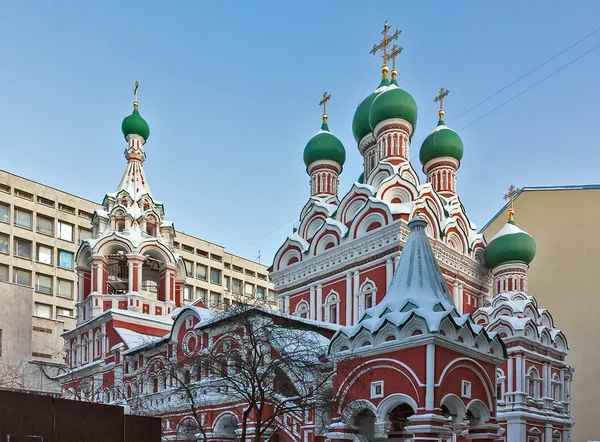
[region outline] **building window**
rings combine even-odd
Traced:
[[[528,387],[527,391],[528,395],[535,399],[539,399],[539,387],[540,379],[538,371],[533,367],[526,376],[528,383]]]
[[[15,189],[14,192],[15,196],[22,197],[20,198],[26,199],[30,201],[33,201],[33,194],[32,194],[28,192],[17,189]]]
[[[11,187],[7,185],[3,184],[0,184],[0,192],[9,193],[9,195],[11,191]]]
[[[210,271],[210,282],[214,284],[220,284],[221,282],[221,271],[217,269],[211,268]]]
[[[218,293],[214,292],[210,292],[210,306],[213,307],[220,307],[221,295]]]
[[[224,276],[223,278],[224,282],[223,283],[223,287],[228,290],[229,290],[230,286],[230,277],[228,276]]]
[[[10,210],[8,205],[6,204],[0,203],[0,222],[7,223],[9,223],[9,214]]]
[[[182,250],[190,253],[194,253],[194,248],[188,245],[182,244],[181,249],[182,247]]]
[[[73,242],[73,225],[59,221],[58,224],[58,231],[59,235],[58,236],[59,238],[64,240]]]
[[[8,281],[8,266],[6,265],[0,265],[0,281]]]
[[[247,269],[245,271],[246,276],[247,275],[253,277],[255,277],[255,272]]]
[[[200,299],[203,301],[207,300],[206,299],[206,290],[202,288],[196,288],[196,299]]]
[[[310,313],[310,309],[308,303],[305,301],[301,301],[296,305],[295,315],[302,318],[309,318]]]
[[[383,397],[384,395],[384,381],[376,381],[371,383],[371,399]]]
[[[72,299],[73,295],[73,282],[68,280],[58,279],[58,296],[65,298]]]
[[[52,236],[54,235],[54,219],[50,218],[39,215],[38,214],[36,219],[37,223],[36,228],[39,233]]]
[[[193,287],[189,285],[185,285],[184,288],[184,300],[190,301],[192,299],[192,295]]]
[[[31,286],[31,272],[22,269],[14,268],[13,271],[13,281],[15,284],[27,286]]]
[[[276,292],[273,290],[268,290],[268,301],[271,303],[276,303]]]
[[[36,276],[36,290],[43,293],[50,294],[52,293],[52,277],[50,276],[38,274]]]
[[[40,196],[37,197],[37,202],[42,205],[53,208],[55,203],[51,200]]]
[[[231,290],[234,294],[238,294],[241,295],[242,291],[242,281],[234,278],[232,280],[232,286]]]
[[[185,260],[183,261],[184,263],[186,272],[186,276],[191,277],[193,274],[193,263],[189,261]]]
[[[254,287],[252,284],[246,283],[244,292],[245,296],[249,297],[253,297],[254,295]]]
[[[72,207],[61,203],[59,203],[58,208],[60,210],[71,214],[75,214],[75,208]]]
[[[207,267],[204,265],[200,264],[196,264],[196,278],[202,280],[206,281],[207,277]]]
[[[14,211],[14,221],[15,225],[28,229],[32,229],[32,213],[23,209],[15,208]]]
[[[43,304],[39,303],[35,303],[35,315],[38,316],[46,318],[52,318],[52,306],[50,305]]]
[[[222,262],[222,257],[218,255],[214,254],[211,254],[210,257],[213,260],[220,262]]]
[[[73,253],[66,251],[62,250],[58,250],[58,266],[63,268],[72,270],[73,268]]]
[[[469,381],[463,380],[462,381],[461,396],[464,398],[471,398],[471,384]]]
[[[59,314],[61,316],[73,317],[73,311],[74,310],[61,307],[57,307],[56,310],[56,314],[58,318]]]
[[[92,218],[92,214],[88,212],[82,210],[78,210],[78,216],[82,218],[87,220],[91,220]]]
[[[235,265],[233,265],[233,270],[237,272],[242,273],[243,271],[244,270],[240,267]]]
[[[9,236],[6,234],[0,233],[0,253],[8,254],[9,252]]]
[[[263,287],[257,286],[256,291],[257,298],[262,299],[264,299],[265,295],[265,288]]]
[[[27,240],[14,237],[14,255],[17,256],[28,259],[31,259],[32,242]]]
[[[325,315],[325,321],[332,323],[338,323],[338,307],[340,300],[338,293],[333,290],[327,297],[323,306]]]
[[[51,265],[53,260],[53,249],[50,247],[45,246],[40,244],[37,245],[36,255],[36,259],[38,262]]]
[[[80,242],[92,238],[92,231],[88,229],[83,228],[79,228],[79,240]]]
[[[263,274],[258,273],[257,276],[259,279],[267,281],[265,280],[267,280],[267,276]]]
[[[208,252],[200,249],[196,249],[196,253],[201,256],[208,257]]]

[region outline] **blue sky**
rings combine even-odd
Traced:
[[[330,129],[344,142],[348,158],[339,182],[344,192],[361,173],[363,163],[351,134],[351,120],[358,102],[378,85],[380,61],[368,53],[387,18],[391,26],[403,30],[398,43],[405,48],[399,60],[400,85],[413,95],[419,107],[419,120],[410,158],[423,179],[418,158],[419,143],[436,126],[437,106],[432,100],[442,85],[452,91],[445,103],[447,124],[460,131],[466,150],[458,175],[458,191],[472,221],[482,227],[503,204],[502,197],[510,184],[521,186],[599,183],[600,156],[597,136],[599,48],[477,122],[480,117],[599,44],[600,31],[454,122],[454,118],[598,28],[599,2],[539,2],[423,1],[379,3],[329,0],[294,2],[137,2],[9,2],[0,8],[0,168],[96,201],[115,188],[125,168],[120,120],[131,111],[133,82],[138,79],[140,111],[151,127],[145,168],[154,196],[165,203],[167,214],[178,229],[225,246],[228,251],[256,260],[260,249],[263,263],[269,263],[310,194],[302,158],[303,146],[320,127],[319,99],[325,90],[333,95],[328,107]]]

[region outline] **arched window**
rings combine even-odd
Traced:
[[[539,399],[539,389],[540,379],[538,371],[534,368],[531,368],[528,373],[526,377],[527,377],[527,384],[528,388],[527,390],[527,394],[534,399]]]
[[[89,360],[89,344],[88,339],[85,335],[82,340],[82,362],[86,364]]]
[[[310,310],[309,306],[307,302],[303,300],[298,303],[295,310],[294,315],[303,318],[309,318]]]
[[[562,400],[562,385],[560,380],[556,373],[552,377],[552,382],[551,380],[552,388],[552,396],[554,400],[558,402]]]
[[[497,392],[497,400],[500,401],[504,401],[504,395],[506,391],[506,378],[503,371],[501,369],[497,369],[497,378],[496,382]]]
[[[155,393],[159,391],[159,382],[158,378],[154,377],[152,380],[152,392]]]
[[[373,281],[367,278],[360,287],[358,292],[356,296],[358,297],[358,318],[364,313],[366,309],[373,307],[376,303],[376,294],[377,288]]]
[[[324,317],[326,322],[335,323],[335,324],[339,323],[339,308],[340,298],[338,293],[332,290],[329,295],[326,297],[324,307]]]

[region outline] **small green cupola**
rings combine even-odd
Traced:
[[[337,163],[341,172],[343,166],[346,158],[346,151],[341,141],[334,135],[330,131],[327,123],[328,119],[326,111],[326,103],[332,96],[325,93],[320,103],[324,108],[324,112],[322,116],[322,124],[321,129],[307,142],[303,155],[303,159],[309,173],[308,167],[316,161],[331,161]]]
[[[124,119],[121,126],[124,137],[126,138],[130,135],[137,135],[143,138],[144,144],[148,139],[150,132],[148,123],[142,118],[140,114],[138,109],[137,94],[137,90],[139,86],[139,82],[136,82],[134,93],[134,100],[133,105],[134,109],[132,113],[126,117]]]
[[[491,239],[486,248],[484,256],[487,268],[493,269],[501,265],[511,263],[519,263],[529,265],[534,259],[536,252],[536,245],[535,241],[531,235],[517,227],[514,221],[514,211],[512,207],[512,196],[509,211],[509,217],[508,221],[500,231]]]
[[[444,119],[443,100],[450,93],[446,88],[441,88],[439,94],[434,100],[434,102],[440,102],[439,119],[436,129],[430,135],[426,137],[421,146],[419,157],[423,167],[432,160],[438,158],[448,157],[456,159],[459,166],[464,152],[464,148],[463,143],[459,135],[454,131],[445,125]]]

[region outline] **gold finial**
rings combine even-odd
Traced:
[[[396,66],[396,57],[402,53],[404,47],[400,47],[395,44],[394,44],[391,49],[390,53],[387,58],[392,60],[392,70],[391,74],[392,80],[395,80],[397,75]]]
[[[138,109],[137,95],[137,91],[139,86],[139,82],[137,81],[135,82],[134,93],[134,101],[133,103],[134,109]]]
[[[434,102],[438,102],[438,100],[440,104],[439,117],[440,121],[443,120],[444,114],[443,106],[443,102],[444,98],[448,95],[450,91],[442,87],[439,92],[438,96],[435,97]]]
[[[326,124],[327,122],[328,117],[326,109],[327,103],[331,98],[331,95],[326,92],[324,92],[323,96],[320,102],[319,103],[320,107],[322,104],[323,108],[323,115],[322,113],[323,124]]]
[[[384,27],[381,33],[383,37],[382,41],[378,44],[375,44],[370,52],[372,54],[376,55],[379,50],[383,50],[382,60],[383,59],[382,73],[385,79],[387,74],[388,70],[387,62],[390,58],[388,54],[388,47],[391,42],[398,39],[398,37],[402,31],[396,30],[390,37],[388,34],[390,28],[386,20]]]
[[[514,197],[521,191],[513,185],[511,185],[509,189],[507,194],[505,194],[504,199],[506,200],[510,200],[508,214],[508,221],[510,222],[514,221],[514,209],[513,207]]]

